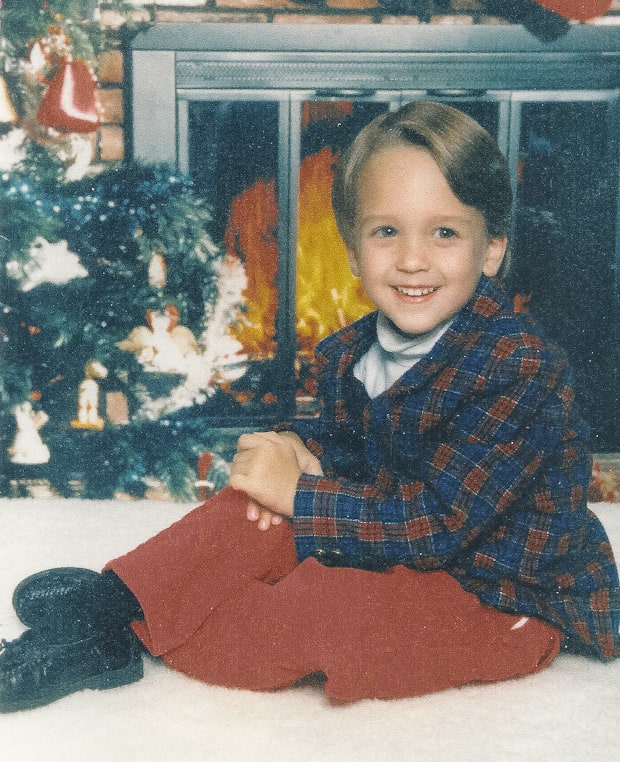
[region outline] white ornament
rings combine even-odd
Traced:
[[[135,418],[154,420],[195,404],[202,404],[215,393],[219,385],[232,382],[246,373],[249,359],[241,343],[230,335],[230,325],[237,319],[239,306],[243,301],[243,292],[247,285],[247,279],[243,265],[236,257],[225,257],[218,265],[218,295],[214,305],[205,304],[205,327],[196,345],[196,350],[183,356],[184,380],[164,397],[151,398],[145,388],[142,394],[141,405]],[[129,338],[138,339],[138,332],[149,332],[146,328],[135,328]],[[148,339],[148,335],[141,333],[142,339]]]
[[[31,403],[27,401],[15,407],[14,412],[17,428],[14,440],[8,450],[9,460],[13,463],[24,465],[34,465],[47,463],[50,458],[50,450],[43,442],[38,432],[50,419],[44,411],[33,411]]]
[[[70,422],[71,428],[100,430],[104,428],[105,422],[99,415],[99,385],[95,379],[103,379],[107,377],[108,371],[106,367],[100,362],[92,360],[85,367],[85,377],[78,389],[78,401],[77,418]]]
[[[42,73],[48,61],[47,56],[40,41],[35,41],[30,49],[29,62],[32,72],[39,74]]]
[[[10,171],[24,159],[26,154],[24,143],[26,139],[26,134],[23,129],[17,128],[11,130],[4,136],[0,140],[0,171]]]
[[[166,272],[167,268],[165,260],[162,254],[158,252],[154,252],[150,260],[148,268],[148,282],[150,286],[154,288],[163,289],[166,284]]]
[[[134,352],[138,360],[143,366],[146,371],[153,372],[186,374],[190,366],[192,356],[196,355],[198,347],[195,337],[187,327],[178,324],[179,316],[178,310],[170,304],[163,313],[152,310],[147,311],[147,319],[148,327],[140,326],[132,330],[127,338],[116,345],[121,349]]]
[[[65,141],[59,146],[58,155],[67,167],[64,178],[66,182],[71,182],[83,179],[87,173],[94,156],[94,143],[90,136],[76,133],[71,133]]]
[[[89,272],[81,265],[78,255],[68,250],[68,244],[66,240],[62,240],[56,243],[51,243],[41,236],[36,236],[29,250],[30,260],[24,263],[13,260],[6,263],[7,276],[19,281],[21,291],[26,292],[44,283],[56,285],[63,285],[74,279],[86,277]]]

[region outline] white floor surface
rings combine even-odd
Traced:
[[[325,699],[320,685],[307,685],[272,693],[237,691],[202,684],[170,670],[154,659],[145,662],[145,678],[136,684],[108,691],[83,691],[41,709],[0,716],[0,756],[10,762],[247,762],[392,762],[423,760],[427,762],[483,762],[513,760],[524,762],[606,762],[618,758],[620,747],[620,660],[607,664],[562,654],[548,669],[534,676],[493,685],[468,687],[419,698],[394,701],[367,701],[335,707]],[[189,511],[191,505],[143,502],[0,500],[0,637],[11,640],[23,630],[11,607],[12,590],[22,578],[45,567],[73,565],[99,569],[107,560],[126,551]],[[592,506],[603,522],[620,559],[620,505],[598,504]]]

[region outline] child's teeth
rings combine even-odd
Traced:
[[[397,290],[404,294],[409,296],[413,296],[417,297],[426,295],[431,293],[437,289],[433,288],[421,288],[411,289],[399,287]]]

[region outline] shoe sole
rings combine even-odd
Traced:
[[[144,672],[142,658],[138,656],[133,658],[128,665],[120,669],[106,671],[87,678],[82,678],[40,693],[36,697],[15,702],[8,706],[0,706],[0,713],[8,713],[41,707],[76,692],[87,689],[94,690],[107,690],[136,682],[142,678]]]

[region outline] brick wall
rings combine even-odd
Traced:
[[[129,0],[129,4],[135,8],[129,13],[131,22],[164,23],[168,22],[207,23],[238,22],[257,23],[301,23],[414,24],[426,23],[443,24],[508,24],[505,18],[486,14],[482,0],[167,0],[159,2],[144,2],[140,0]],[[98,159],[102,162],[118,161],[124,159],[124,104],[122,34],[124,18],[107,8],[105,0],[100,1],[100,22],[106,31],[107,49],[100,57],[98,71],[99,95],[103,116],[98,143]],[[613,0],[610,13],[586,23],[594,24],[620,24],[620,0]]]

